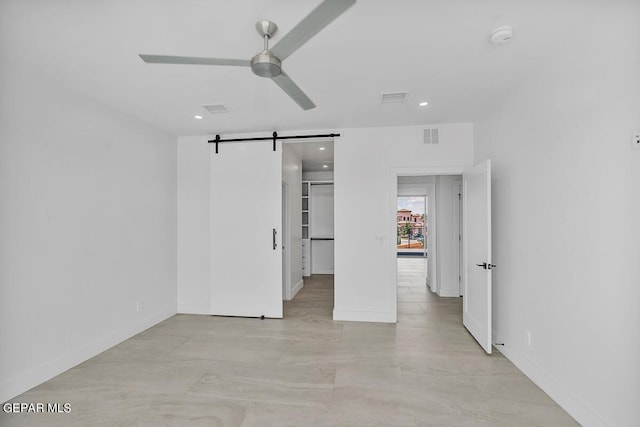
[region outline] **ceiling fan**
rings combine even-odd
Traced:
[[[269,41],[277,31],[278,27],[273,21],[263,20],[256,23],[257,32],[264,38],[264,50],[259,53],[249,60],[174,56],[139,54],[140,58],[147,63],[209,65],[240,66],[250,66],[253,73],[261,77],[270,78],[296,102],[304,110],[313,109],[315,105],[311,100],[293,81],[282,69],[282,61],[286,58],[354,4],[356,0],[324,0],[320,5],[301,21],[274,46],[269,50]]]

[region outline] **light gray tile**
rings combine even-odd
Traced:
[[[333,289],[332,276],[305,277],[305,286],[295,299],[284,303],[284,319],[261,319],[194,315],[176,315],[12,400],[18,402],[71,402],[71,414],[0,414],[0,425],[5,426],[119,426],[410,426],[572,426],[577,424],[563,410],[499,353],[488,356],[461,325],[461,298],[439,298],[424,286],[427,262],[423,259],[409,259],[399,263],[398,287],[398,324],[388,324],[332,321]]]
[[[232,369],[212,369],[190,388],[186,395],[213,396],[219,398],[277,403],[319,404],[330,400],[335,378],[335,369],[328,367],[264,364],[253,367],[249,366],[236,366]]]

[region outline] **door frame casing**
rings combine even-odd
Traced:
[[[389,194],[388,229],[387,234],[389,237],[387,240],[389,251],[390,276],[388,281],[389,285],[388,290],[389,311],[392,322],[397,323],[397,245],[396,241],[397,225],[397,189],[399,176],[451,175],[462,175],[464,171],[468,166],[446,166],[444,167],[404,168],[399,167],[391,168],[389,178]]]
[[[283,272],[282,283],[283,287],[282,292],[282,296],[283,300],[290,299],[291,291],[291,286],[290,282],[291,274],[290,246],[291,240],[290,235],[289,188],[288,184],[283,181],[282,184],[282,228],[281,232],[282,262],[282,268]]]
[[[462,198],[464,193],[463,188],[463,182],[461,179],[458,184],[458,195],[459,195],[455,211],[457,216],[457,229],[459,238],[458,241],[458,261],[459,283],[459,293],[460,297],[464,297],[464,268],[463,233],[463,202]]]

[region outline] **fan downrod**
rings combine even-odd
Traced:
[[[256,29],[263,38],[264,40],[264,50],[254,56],[251,60],[251,68],[254,74],[259,76],[268,78],[275,77],[281,74],[281,60],[272,54],[269,50],[268,41],[277,32],[278,28],[274,22],[266,20],[261,20],[256,23]]]

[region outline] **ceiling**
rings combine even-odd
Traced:
[[[290,142],[286,142],[287,146],[295,152],[302,161],[302,172],[326,172],[334,170],[334,142],[330,139],[324,140],[303,140]]]
[[[0,6],[0,36],[3,59],[36,68],[48,78],[176,136],[310,129],[335,130],[342,128],[408,125],[474,121],[531,71],[567,31],[567,19],[577,7],[578,1],[448,0],[360,0],[283,62],[283,68],[318,106],[304,112],[270,80],[254,76],[248,68],[236,67],[146,64],[138,57],[138,53],[248,59],[262,49],[262,42],[253,25],[260,19],[274,20],[280,28],[272,42],[272,46],[321,1],[277,0],[113,0],[100,2],[73,0],[3,0]],[[497,46],[487,42],[491,31],[506,24],[515,28],[512,42]],[[380,105],[381,93],[408,91],[404,104]],[[202,105],[224,104],[231,112],[211,115]],[[426,108],[416,105],[423,100],[430,102]]]

